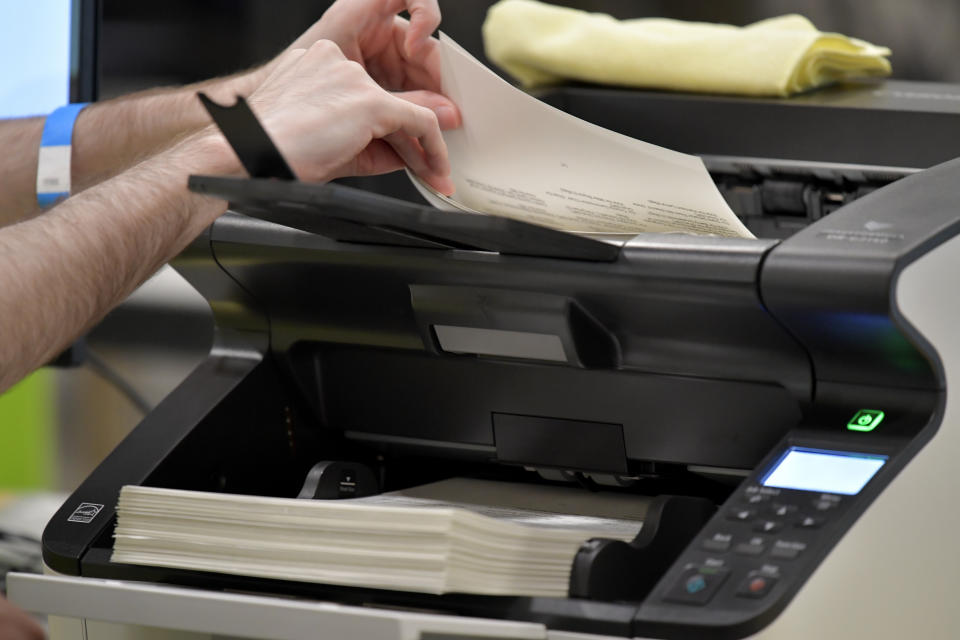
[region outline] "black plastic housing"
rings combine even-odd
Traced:
[[[230,199],[234,212],[219,219],[175,264],[210,301],[218,326],[215,347],[205,363],[136,428],[66,502],[43,533],[44,559],[51,568],[65,574],[162,581],[211,588],[245,589],[544,622],[550,628],[630,637],[744,637],[773,619],[859,515],[937,427],[945,384],[935,349],[900,317],[892,292],[903,267],[960,231],[960,207],[952,187],[960,181],[960,163],[955,161],[901,180],[831,215],[785,241],[640,235],[620,247],[488,216],[451,223],[432,210],[335,186],[194,177],[191,188]],[[782,447],[795,442],[850,449],[844,419],[881,401],[888,414],[884,440],[863,441],[890,456],[890,463],[862,495],[849,501],[827,534],[810,540],[811,553],[767,600],[749,606],[722,594],[713,606],[694,610],[665,598],[687,562],[703,561],[698,523],[682,533],[692,544],[624,593],[589,587],[590,561],[574,577],[573,598],[497,598],[451,595],[442,597],[242,578],[112,564],[109,559],[114,501],[124,483],[294,497],[308,471],[318,460],[353,460],[379,470],[384,490],[460,474],[539,482],[531,468],[577,478],[608,477],[640,493],[685,492],[726,508],[731,491],[701,479],[705,473],[740,471],[753,483]],[[487,336],[502,332],[555,337],[559,355],[552,360],[501,344],[499,355],[446,350],[436,327],[453,325]],[[81,502],[103,505],[103,510],[87,523],[69,521]],[[643,570],[624,561],[624,571]],[[729,500],[743,498],[742,485]]]

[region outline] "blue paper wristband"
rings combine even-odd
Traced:
[[[47,116],[42,135],[38,161],[37,182],[37,202],[42,207],[48,207],[69,196],[70,190],[71,167],[70,167],[72,136],[76,117],[89,103],[74,103],[60,107]]]

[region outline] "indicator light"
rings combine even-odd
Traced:
[[[865,409],[860,409],[847,424],[847,429],[855,431],[866,432],[873,431],[883,420],[885,415],[883,411],[879,410]]]

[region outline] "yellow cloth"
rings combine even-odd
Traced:
[[[838,34],[820,32],[808,19],[796,14],[767,19],[744,27],[653,18],[618,21],[610,16],[550,5],[532,0],[502,0],[490,8],[482,29],[487,57],[528,87],[560,82],[569,79],[624,86],[733,94],[785,96],[851,77],[890,75],[889,49]]]

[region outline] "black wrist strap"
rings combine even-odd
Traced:
[[[253,113],[248,104],[242,96],[237,96],[235,105],[227,107],[217,104],[202,92],[197,93],[199,99],[236,154],[241,163],[252,178],[275,178],[287,180],[298,180],[296,176],[276,146]]]

